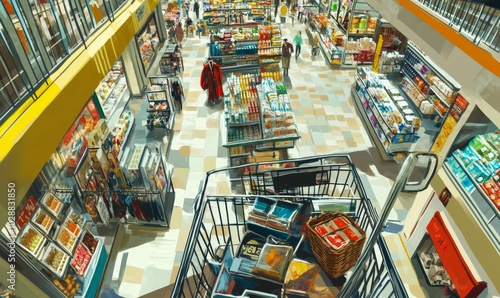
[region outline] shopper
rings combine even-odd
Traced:
[[[294,27],[294,22],[297,11],[297,5],[295,4],[293,4],[290,9],[290,11],[289,16],[292,22],[292,27]]]
[[[303,4],[300,4],[301,1],[299,0],[298,9],[298,16],[297,18],[300,23],[304,22],[303,21],[304,8]]]
[[[185,15],[184,16],[184,17],[188,17],[189,15],[189,9],[190,5],[189,1],[185,0],[182,5],[182,9],[183,9]]]
[[[283,41],[282,50],[282,60],[283,74],[286,76],[288,76],[288,71],[290,64],[291,54],[294,52],[292,44],[288,42],[289,41],[285,38]]]
[[[174,44],[177,44],[176,36],[176,32],[174,26],[175,25],[171,25],[169,28],[168,34],[170,42]]]
[[[181,24],[180,21],[177,25],[177,27],[175,29],[175,35],[177,42],[177,43],[182,49],[182,43],[184,35],[184,32]]]
[[[274,6],[275,10],[274,15],[275,22],[277,23],[278,15],[278,10],[280,6],[280,0],[274,0]]]
[[[313,56],[317,56],[319,52],[319,33],[317,31],[313,31],[313,35],[312,50],[311,55]]]
[[[194,10],[196,16],[196,20],[199,20],[199,10],[200,6],[198,0],[196,0],[194,4],[193,10]]]
[[[281,24],[285,24],[286,23],[286,19],[288,12],[288,8],[285,2],[283,1],[280,8],[280,18]]]
[[[297,34],[296,34],[294,38],[295,48],[295,56],[296,62],[301,52],[301,46],[303,42],[302,36],[301,35],[301,31],[299,30]]]

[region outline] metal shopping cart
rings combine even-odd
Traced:
[[[339,293],[335,292],[337,297],[408,297],[396,270],[383,237],[379,234],[398,193],[407,185],[406,189],[415,191],[419,190],[419,185],[408,183],[410,175],[421,155],[414,154],[409,156],[392,188],[384,210],[378,215],[367,196],[352,160],[346,155],[331,155],[297,159],[277,162],[259,163],[242,166],[247,175],[232,182],[233,190],[224,195],[211,185],[221,183],[235,167],[210,171],[202,182],[195,204],[195,214],[171,297],[210,297],[215,293],[214,286],[218,276],[210,268],[211,264],[221,258],[220,247],[228,247],[232,255],[236,253],[238,245],[245,236],[248,212],[256,199],[263,197],[302,203],[311,206],[312,216],[331,208],[346,212],[366,233],[367,239],[362,253],[355,267],[348,272]],[[426,169],[420,171],[428,181],[434,173],[436,161],[426,163]],[[307,239],[302,243],[303,251],[307,250]],[[426,187],[428,182],[420,182],[420,186]],[[331,284],[338,284],[338,279]],[[429,160],[436,159],[432,155]],[[236,195],[229,193],[241,193]]]

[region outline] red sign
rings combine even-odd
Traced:
[[[36,208],[36,201],[32,195],[27,201],[23,208],[22,209],[18,214],[16,217],[16,221],[19,227],[19,228],[23,228],[24,225],[29,221],[33,214]]]
[[[469,103],[468,103],[466,99],[459,94],[458,94],[453,106],[450,112],[451,115],[458,121],[458,120],[466,109]]]
[[[478,281],[471,271],[461,252],[457,246],[442,218],[440,212],[436,212],[434,216],[427,226],[427,231],[434,244],[436,250],[444,267],[455,287],[458,293],[460,298],[471,298],[476,297],[487,287],[487,283],[483,281]]]

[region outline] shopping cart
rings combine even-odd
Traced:
[[[241,195],[223,195],[209,192],[216,191],[210,185],[221,181],[222,177],[235,167],[210,171],[202,183],[195,204],[195,216],[188,238],[171,297],[211,297],[217,277],[209,267],[214,261],[221,260],[220,247],[228,247],[233,257],[244,236],[247,219],[247,213],[257,198],[263,197],[310,204],[313,215],[322,212],[322,204],[346,207],[346,213],[365,231],[368,240],[356,266],[346,274],[347,279],[338,297],[408,297],[391,258],[386,244],[381,234],[381,222],[386,220],[388,212],[383,211],[380,218],[366,194],[358,174],[349,156],[345,155],[328,155],[311,158],[306,158],[283,161],[245,165],[247,175],[233,182],[233,191]],[[391,192],[392,196],[400,192],[407,181],[413,163],[405,164]]]

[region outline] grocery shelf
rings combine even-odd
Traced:
[[[421,72],[414,66],[416,65],[412,65],[412,67],[420,78],[422,79],[424,83],[430,87],[433,84],[430,84]],[[411,64],[408,61],[404,61],[409,64]]]
[[[432,85],[430,88],[436,96],[445,106],[449,108],[450,106],[445,100],[443,97],[443,94],[441,92],[436,86]]]
[[[258,120],[254,121],[250,121],[242,123],[238,123],[226,124],[227,127],[243,127],[247,126],[256,125],[260,124],[260,121]]]
[[[457,176],[447,163],[443,163],[442,169],[438,170],[438,175],[449,190],[454,198],[462,201],[464,206],[470,211],[477,222],[487,236],[498,252],[500,252],[500,216],[498,212],[493,212],[490,204],[483,201],[490,201],[480,190],[480,188],[476,188],[470,193],[465,190],[459,181],[457,181]]]
[[[353,98],[354,104],[358,112],[361,117],[360,118],[364,125],[368,128],[367,131],[370,135],[372,140],[380,154],[383,160],[390,161],[394,161],[394,155],[387,152],[384,146],[371,122],[366,114],[366,111],[362,105],[361,100],[358,95],[354,85],[351,90],[351,94],[356,98]]]
[[[423,114],[420,109],[417,105],[413,100],[411,96],[407,93],[403,86],[399,86],[401,87],[399,88],[402,92],[403,95],[407,98],[407,102],[411,102],[409,103],[412,104],[414,108],[414,110],[416,110],[420,117],[425,118],[429,118],[433,115],[427,114]]]

